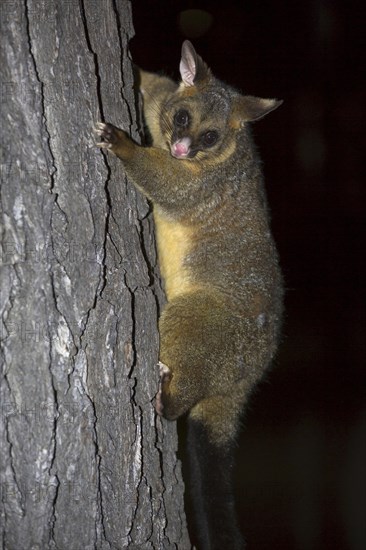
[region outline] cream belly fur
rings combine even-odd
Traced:
[[[192,283],[189,270],[184,265],[184,260],[191,250],[192,244],[192,237],[194,233],[194,229],[183,224],[169,219],[157,209],[154,209],[154,216],[157,239],[159,262],[161,271],[165,284],[165,291],[169,301],[181,294],[194,290],[198,287]]]

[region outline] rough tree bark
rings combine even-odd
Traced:
[[[190,548],[183,509],[183,483],[176,455],[177,441],[175,424],[157,419],[152,405],[157,389],[157,321],[160,291],[157,281],[153,231],[147,203],[126,180],[121,163],[95,148],[92,133],[93,123],[103,117],[129,130],[137,140],[138,134],[128,42],[133,33],[130,2],[123,0],[5,0],[1,5],[2,35],[1,144],[2,253],[1,278],[1,362],[1,546],[9,550],[37,549],[82,550],[98,548]]]

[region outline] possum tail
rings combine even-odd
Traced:
[[[237,523],[235,510],[232,479],[234,442],[220,446],[213,444],[209,437],[208,431],[203,423],[188,416],[188,424],[187,447],[190,465],[190,484],[192,504],[195,521],[194,529],[197,537],[197,550],[243,550],[245,545]]]

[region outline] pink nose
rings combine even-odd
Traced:
[[[188,148],[187,145],[181,142],[178,142],[173,145],[174,153],[178,156],[186,156],[188,152]]]

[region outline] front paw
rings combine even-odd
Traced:
[[[134,148],[134,143],[125,132],[108,123],[98,122],[93,130],[100,139],[96,144],[98,147],[110,150],[123,160],[130,157]]]
[[[122,134],[122,132],[112,125],[108,123],[98,122],[95,127],[94,131],[100,139],[101,141],[97,142],[97,147],[112,149],[113,145],[117,143],[119,138],[118,134]]]

